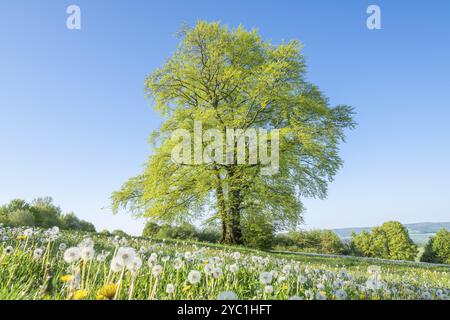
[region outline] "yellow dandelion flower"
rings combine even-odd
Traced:
[[[28,238],[24,235],[19,235],[21,236],[17,236],[17,240],[25,240]]]
[[[72,276],[74,275],[67,274],[69,275],[64,275],[60,277],[60,280],[63,282],[67,282],[72,281],[74,277]]]
[[[88,295],[88,292],[85,290],[78,290],[73,293],[73,300],[81,300],[85,299]]]
[[[107,284],[98,290],[96,297],[97,300],[113,300],[115,296],[117,289],[117,285],[115,284]]]

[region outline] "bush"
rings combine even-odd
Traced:
[[[294,251],[309,252],[329,254],[341,254],[346,252],[345,247],[337,234],[330,230],[315,230],[307,231],[301,230],[303,231],[294,231],[277,236],[276,240],[276,244],[277,249],[282,249]]]
[[[17,210],[9,215],[9,224],[16,227],[21,226],[28,226],[32,227],[35,226],[35,219],[33,213],[27,210]]]

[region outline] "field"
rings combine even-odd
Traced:
[[[0,299],[89,299],[94,300],[117,299],[307,299],[447,299],[450,295],[450,267],[420,264],[394,263],[383,261],[368,261],[349,258],[315,257],[291,254],[270,253],[234,247],[131,237],[127,238],[111,237],[98,234],[87,234],[61,231],[55,227],[48,230],[0,227]]]

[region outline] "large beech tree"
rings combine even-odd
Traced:
[[[148,76],[145,85],[148,96],[153,98],[155,109],[163,115],[164,121],[158,131],[152,134],[151,139],[154,148],[142,174],[132,178],[118,191],[112,194],[113,209],[127,208],[137,215],[146,217],[157,222],[173,222],[203,218],[221,222],[224,244],[242,244],[242,227],[251,223],[269,223],[276,228],[296,227],[302,220],[303,205],[300,198],[307,197],[325,198],[328,185],[342,165],[338,152],[340,143],[344,141],[345,129],[354,127],[352,108],[342,105],[331,107],[327,99],[316,86],[308,82],[305,77],[305,65],[300,42],[295,40],[279,45],[263,41],[255,30],[248,31],[241,27],[231,29],[219,23],[198,22],[193,28],[183,28],[180,34],[180,44],[171,58],[160,68]],[[279,129],[279,170],[275,175],[261,175],[262,164],[243,164],[214,161],[198,164],[182,164],[172,161],[171,154],[177,142],[171,138],[171,133],[178,129],[184,129],[193,134],[195,121],[202,121],[203,129],[214,128],[225,134],[227,128],[241,129],[262,128],[268,130]],[[269,137],[268,144],[274,143]]]

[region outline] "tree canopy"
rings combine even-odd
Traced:
[[[364,231],[360,235],[354,234],[352,236],[352,246],[355,253],[365,256],[372,257],[396,260],[413,260],[416,258],[418,251],[417,247],[413,242],[409,236],[408,230],[399,222],[395,221],[389,221],[378,227],[373,228],[371,233]]]
[[[328,98],[314,85],[306,81],[306,68],[300,42],[295,40],[277,46],[264,41],[256,30],[249,31],[240,26],[232,30],[222,24],[199,21],[193,28],[183,28],[180,33],[180,45],[170,59],[160,68],[149,75],[145,83],[146,94],[154,100],[154,107],[165,118],[159,130],[150,135],[153,151],[142,173],[126,182],[112,197],[114,211],[125,208],[140,216],[144,216],[155,222],[178,222],[205,217],[221,221],[223,243],[243,243],[242,228],[251,221],[268,224],[277,229],[294,227],[301,223],[303,210],[302,197],[325,198],[328,185],[343,164],[338,152],[340,143],[345,139],[345,129],[354,127],[352,107],[344,105],[330,106]],[[171,136],[174,131],[182,129],[194,135],[195,122],[201,122],[204,129],[214,129],[225,136],[228,128],[245,130],[250,128],[279,131],[279,136],[271,135],[267,139],[267,146],[279,145],[279,167],[276,173],[271,175],[261,174],[265,167],[263,163],[240,163],[236,161],[239,146],[233,142],[230,153],[227,148],[227,156],[232,155],[233,163],[226,162],[213,152],[193,164],[174,163],[171,154],[178,144]],[[203,145],[208,152],[208,139],[204,136]]]

